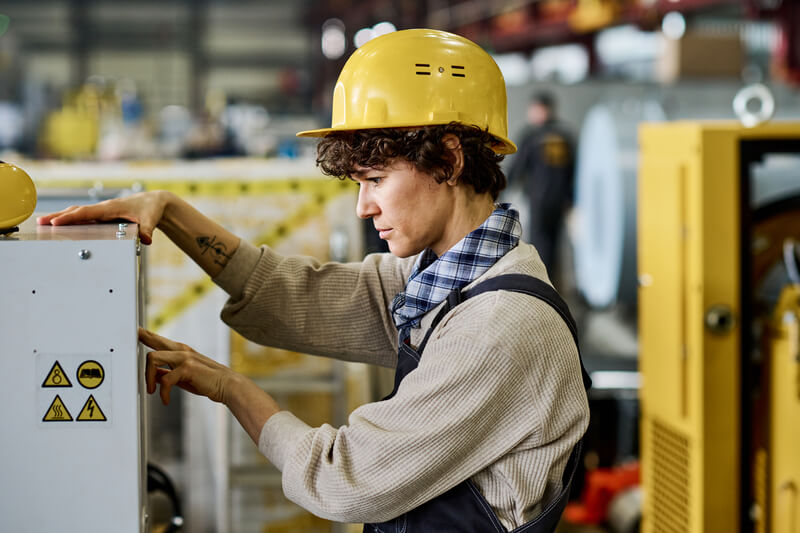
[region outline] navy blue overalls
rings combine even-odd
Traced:
[[[365,524],[364,533],[503,533],[507,531],[500,522],[485,499],[471,480],[467,479],[455,487],[412,510],[392,520],[376,524]],[[577,329],[566,304],[550,285],[534,277],[518,274],[509,274],[491,278],[466,291],[453,290],[448,296],[445,304],[433,321],[417,351],[409,346],[409,328],[403,328],[400,333],[398,360],[393,391],[384,399],[389,399],[397,392],[400,382],[417,367],[423,351],[432,331],[448,312],[463,301],[484,292],[499,290],[521,292],[538,298],[552,306],[566,322],[577,345]],[[542,513],[533,520],[513,530],[513,532],[548,533],[554,531],[566,504],[573,475],[580,456],[582,440],[571,451],[562,479],[562,489],[557,498],[546,507]],[[581,370],[585,388],[589,388],[591,382],[581,359]]]

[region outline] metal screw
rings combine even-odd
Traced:
[[[91,253],[89,250],[85,249],[81,249],[78,254],[78,257],[82,260],[87,260],[91,257]]]

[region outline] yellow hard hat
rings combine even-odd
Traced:
[[[0,162],[0,233],[13,227],[30,217],[34,210],[37,202],[37,194],[33,182],[26,172],[12,164]]]
[[[414,29],[395,32],[374,38],[356,50],[344,65],[334,89],[331,127],[300,132],[299,137],[323,137],[332,132],[377,128],[409,127],[447,124],[453,121],[486,129],[498,140],[491,148],[500,155],[516,152],[516,147],[507,137],[507,102],[505,82],[497,65],[488,53],[474,43],[460,36],[442,31],[426,29]]]
[[[83,110],[75,108],[65,108],[60,110],[52,112],[45,122],[43,130],[43,144],[53,155],[64,158],[76,158],[89,157],[95,153],[99,132],[99,126],[97,117]]]

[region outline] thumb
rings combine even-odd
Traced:
[[[155,228],[148,225],[144,225],[140,224],[139,229],[139,235],[142,242],[146,245],[152,244],[152,239],[153,233]]]

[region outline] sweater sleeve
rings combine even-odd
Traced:
[[[408,374],[392,399],[365,405],[353,411],[346,426],[311,428],[286,411],[273,416],[263,427],[259,443],[260,450],[282,471],[283,489],[289,499],[320,516],[337,521],[354,522],[376,522],[388,520],[414,508],[471,477],[514,450],[530,451],[549,441],[563,439],[565,430],[583,424],[585,399],[570,334],[557,316],[519,326],[508,315],[509,308],[494,306],[497,294],[486,294],[468,301],[455,310],[447,324],[440,325],[428,344],[417,369]],[[539,359],[562,369],[554,373],[545,365],[539,369],[546,377],[531,375],[529,360]],[[559,460],[551,456],[543,461],[544,469],[538,471],[544,485],[551,465]],[[554,427],[552,421],[543,422],[543,416],[556,417],[561,428],[554,438],[548,428]],[[522,294],[510,298],[530,308],[530,301]],[[552,391],[560,389],[571,391],[567,396]],[[512,338],[506,332],[517,331]],[[567,442],[562,450],[572,448]]]
[[[250,340],[261,344],[313,354],[392,367],[396,360],[397,332],[392,322],[388,307],[394,295],[402,290],[414,259],[398,259],[388,254],[373,254],[360,263],[322,263],[310,257],[282,256],[267,247],[257,248],[243,240],[228,266],[213,280],[231,296],[222,311],[222,319],[231,327]]]

